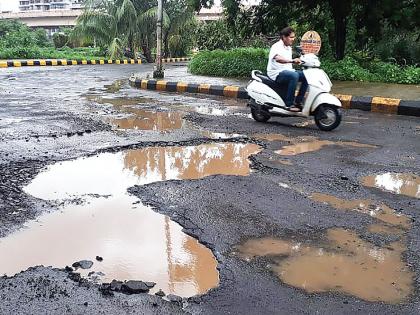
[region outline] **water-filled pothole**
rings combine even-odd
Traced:
[[[280,155],[287,156],[302,154],[304,153],[317,151],[325,146],[334,145],[354,147],[365,148],[377,148],[377,146],[355,142],[340,142],[342,141],[335,142],[327,140],[315,140],[308,142],[304,142],[291,145],[285,146],[281,149],[274,152]]]
[[[172,112],[152,111],[140,109],[129,107],[124,108],[123,112],[132,114],[128,117],[120,118],[116,118],[110,119],[110,123],[115,127],[119,129],[151,130],[161,132],[178,129],[182,128],[184,122],[182,113],[176,112]]]
[[[325,243],[319,244],[307,243],[303,244],[298,241],[267,238],[250,240],[242,245],[238,246],[239,256],[248,260],[258,256],[268,256],[273,262],[271,268],[283,282],[289,285],[300,288],[310,293],[334,291],[352,295],[370,301],[380,301],[388,303],[400,303],[407,299],[413,291],[413,274],[401,258],[405,248],[401,242],[395,242],[381,248],[363,240],[353,232],[338,228],[327,230]]]
[[[406,216],[398,213],[394,210],[384,204],[378,204],[371,200],[357,199],[353,200],[349,200],[341,199],[331,195],[319,193],[312,193],[310,198],[318,202],[326,203],[330,205],[335,208],[343,210],[352,210],[367,214],[383,222],[393,225],[400,226],[404,228],[409,228],[411,224],[410,223],[410,219]]]
[[[369,187],[373,187],[381,189],[381,190],[416,198],[420,198],[420,177],[416,175],[408,173],[392,173],[388,172],[388,173],[362,177],[362,185]]]
[[[26,228],[0,240],[0,274],[12,275],[31,266],[42,264],[48,266],[63,267],[77,261],[86,259],[94,261],[93,267],[87,271],[83,271],[83,275],[95,271],[101,281],[133,279],[156,282],[155,290],[163,289],[165,293],[187,296],[204,293],[218,284],[217,263],[211,251],[183,232],[181,227],[166,216],[158,214],[127,193],[127,187],[172,179],[196,179],[215,174],[248,175],[250,171],[248,157],[260,150],[259,145],[224,143],[182,147],[152,147],[115,153],[104,153],[97,156],[59,163],[49,166],[47,170],[41,173],[25,188],[26,192],[38,198],[57,201],[68,200],[79,200],[83,203],[66,202],[59,212],[46,214],[29,223]],[[102,262],[95,261],[96,256],[104,257]]]

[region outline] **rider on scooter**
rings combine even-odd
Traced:
[[[298,58],[292,58],[292,45],[295,38],[295,31],[290,27],[285,27],[280,33],[281,37],[280,40],[273,45],[270,50],[267,68],[267,75],[279,84],[287,84],[287,96],[285,100],[285,104],[288,110],[293,112],[297,112],[301,111],[301,107],[308,85],[308,84],[302,71],[293,69],[292,64],[301,64],[301,60]],[[298,94],[295,101],[295,92],[298,81],[302,83]]]

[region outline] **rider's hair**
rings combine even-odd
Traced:
[[[293,32],[294,34],[294,29],[292,27],[288,26],[284,28],[280,31],[280,34],[281,38],[290,36]]]

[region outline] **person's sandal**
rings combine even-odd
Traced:
[[[302,109],[294,105],[292,106],[291,106],[286,110],[293,112],[300,112],[301,110]]]

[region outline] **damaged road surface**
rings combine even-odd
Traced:
[[[131,72],[147,74],[153,70],[149,65],[110,66],[0,69],[0,275],[0,314],[79,313],[148,314],[298,314],[316,313],[339,314],[418,314],[420,307],[420,232],[420,135],[418,118],[360,112],[356,110],[346,111],[341,126],[333,132],[320,132],[311,121],[292,118],[274,119],[266,124],[253,121],[244,102],[224,98],[135,90],[127,84]],[[179,65],[167,65],[166,74],[177,73]]]

